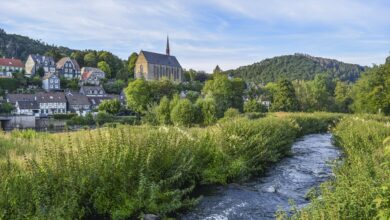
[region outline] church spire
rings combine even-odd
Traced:
[[[166,51],[166,55],[168,55],[169,57],[170,53],[169,40],[169,36],[167,36],[167,40]]]

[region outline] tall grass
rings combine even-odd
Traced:
[[[390,130],[390,125],[387,120],[376,117],[368,116],[350,116],[339,123],[334,131],[335,143],[345,151],[345,158],[343,163],[334,170],[336,178],[321,185],[321,190],[320,197],[313,198],[311,205],[295,214],[292,218],[295,219],[390,219]]]
[[[149,126],[121,126],[58,134],[35,133],[31,131],[0,135],[0,142],[3,155],[0,159],[0,219],[61,219],[104,218],[121,219],[141,217],[145,213],[153,213],[162,216],[172,216],[176,213],[193,206],[198,201],[189,194],[200,184],[223,184],[234,181],[241,181],[253,175],[261,175],[269,164],[273,163],[289,153],[291,144],[304,128],[306,133],[324,131],[323,123],[328,123],[328,119],[320,117],[313,118],[321,128],[316,127],[314,122],[307,128],[302,115],[299,119],[292,117],[270,117],[254,120],[239,117],[204,128],[157,127]]]

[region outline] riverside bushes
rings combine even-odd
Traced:
[[[157,127],[147,126],[129,126],[121,125],[114,127],[60,134],[21,135],[0,135],[0,141],[7,140],[7,145],[5,156],[0,159],[0,219],[63,219],[102,218],[123,219],[140,217],[144,213],[152,213],[164,216],[171,216],[175,213],[192,206],[198,200],[189,195],[198,184],[222,184],[247,178],[253,175],[260,175],[269,164],[277,161],[289,152],[291,144],[300,132],[299,121],[286,117],[268,117],[255,120],[237,117],[206,128]],[[28,146],[31,151],[25,151],[25,157],[15,157],[12,150]],[[318,128],[311,127],[308,131],[318,131]],[[319,124],[323,120],[318,116]]]
[[[321,185],[321,196],[317,198],[313,198],[311,205],[296,214],[292,219],[390,219],[390,148],[389,146],[390,126],[389,122],[382,122],[375,116],[373,121],[365,118],[374,118],[368,115],[361,117],[351,116],[343,120],[339,123],[334,131],[335,140],[337,145],[343,148],[345,155],[343,163],[334,170],[336,178]]]

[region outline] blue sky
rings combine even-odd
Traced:
[[[224,70],[253,63],[266,58],[298,52],[312,55],[338,59],[346,62],[367,65],[383,63],[390,51],[390,0],[275,0],[271,1],[255,0],[153,0],[0,0],[0,27],[11,33],[15,33],[42,40],[48,43],[78,49],[101,49],[110,51],[124,59],[133,51],[147,50],[164,53],[166,36],[168,33],[171,40],[171,53],[177,57],[184,68],[211,71],[218,63]]]

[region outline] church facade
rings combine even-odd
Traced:
[[[182,82],[183,78],[183,71],[180,64],[175,56],[171,56],[170,53],[169,43],[169,39],[167,38],[166,54],[162,54],[151,52],[141,50],[137,59],[135,66],[135,78],[143,78],[147,80],[159,80],[165,78],[177,82]]]

